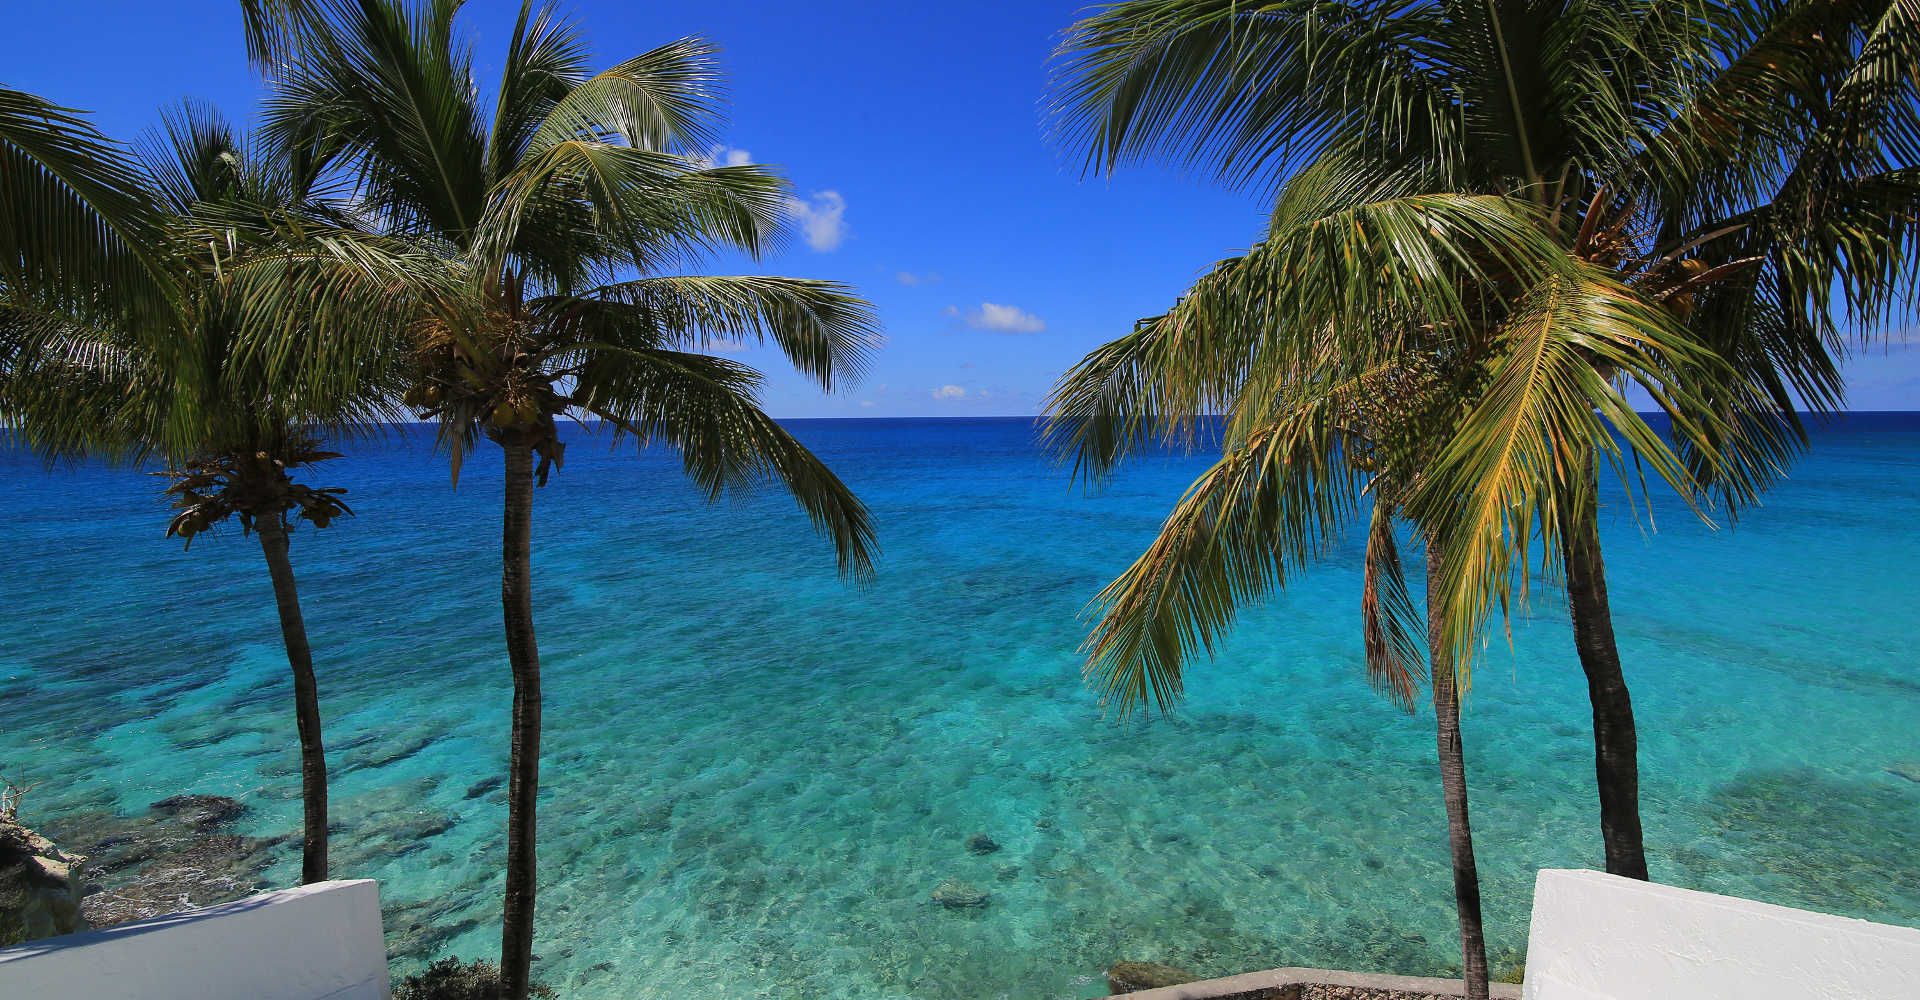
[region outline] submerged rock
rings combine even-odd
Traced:
[[[87,929],[88,925],[82,913],[83,887],[80,868],[86,857],[62,853],[53,843],[8,818],[0,818],[0,947]]]
[[[480,797],[504,786],[506,778],[499,776],[491,776],[474,783],[465,792],[464,798],[469,800]]]
[[[1108,986],[1113,993],[1120,994],[1156,988],[1180,985],[1200,981],[1203,977],[1185,970],[1157,963],[1145,962],[1122,961],[1114,964],[1107,972]]]
[[[1908,761],[1896,764],[1886,768],[1886,772],[1920,784],[1920,761]]]
[[[210,794],[183,794],[169,797],[150,804],[151,808],[199,829],[213,828],[229,822],[245,812],[247,808],[244,803],[230,797]]]
[[[989,900],[989,894],[963,882],[948,880],[936,887],[931,894],[932,901],[950,909],[965,909],[986,907]]]
[[[965,841],[965,847],[969,852],[979,855],[991,854],[1000,850],[1000,845],[985,833],[975,833],[968,836]]]
[[[273,861],[273,848],[287,838],[262,839],[228,834],[227,827],[248,808],[231,797],[188,793],[154,802],[147,812],[132,817],[99,811],[62,819],[63,838],[89,856],[87,893],[80,906],[88,925],[98,928],[241,898],[261,889],[261,877]]]

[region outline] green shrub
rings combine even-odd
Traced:
[[[482,959],[465,964],[458,957],[449,957],[430,964],[425,972],[400,979],[393,988],[393,1000],[497,1000],[499,993],[499,971],[495,965]],[[544,984],[532,983],[528,994],[537,1000],[557,1000],[556,992]]]

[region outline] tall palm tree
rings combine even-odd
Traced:
[[[0,318],[17,350],[0,367],[0,411],[32,447],[51,458],[91,455],[133,461],[163,459],[176,511],[166,534],[188,541],[231,517],[259,538],[273,590],[292,679],[301,758],[303,816],[302,880],[313,883],[328,878],[327,780],[316,679],[289,551],[290,524],[303,519],[318,529],[350,511],[336,488],[315,488],[293,480],[295,470],[338,456],[322,449],[321,437],[355,433],[392,413],[390,398],[400,385],[375,366],[378,355],[355,356],[330,350],[323,337],[351,329],[358,340],[401,334],[405,328],[380,320],[408,301],[393,294],[433,280],[431,274],[399,268],[369,272],[371,246],[343,258],[334,251],[363,240],[333,209],[312,199],[298,165],[258,155],[212,109],[190,104],[168,114],[136,163],[146,210],[157,222],[159,264],[177,309],[155,315],[104,287],[84,295],[101,306],[76,312],[48,306],[5,308]],[[247,326],[272,326],[303,347],[299,366],[280,366],[247,351]],[[309,392],[308,382],[332,382],[348,391],[332,395]],[[315,366],[335,368],[317,380]]]
[[[530,547],[533,490],[564,458],[555,420],[568,415],[600,422],[614,438],[677,448],[689,477],[713,499],[769,479],[788,490],[837,550],[841,572],[861,578],[870,574],[874,532],[867,509],[830,470],[758,407],[758,373],[700,351],[718,338],[773,341],[803,374],[830,390],[856,375],[876,336],[869,306],[838,283],[765,276],[680,276],[669,270],[725,248],[759,254],[779,230],[786,187],[761,166],[707,167],[701,159],[721,120],[713,46],[695,38],[671,43],[592,74],[580,30],[551,8],[523,4],[492,88],[478,86],[454,1],[324,0],[255,4],[254,45],[275,81],[265,126],[293,147],[316,136],[392,234],[438,248],[468,276],[461,295],[444,302],[418,323],[413,359],[419,377],[407,399],[438,422],[457,477],[464,452],[484,438],[500,446],[505,468],[501,600],[514,689],[509,777],[508,855],[500,969],[503,993],[514,1000],[527,996],[535,893],[535,815],[542,717],[539,661],[533,626]]]
[[[1157,155],[1213,171],[1229,183],[1321,191],[1318,205],[1206,276],[1172,314],[1205,318],[1165,361],[1207,386],[1200,403],[1227,398],[1306,359],[1301,330],[1332,324],[1350,364],[1395,353],[1411,327],[1444,335],[1480,374],[1460,386],[1460,420],[1405,508],[1442,543],[1441,602],[1462,685],[1485,619],[1526,595],[1534,559],[1566,586],[1578,655],[1589,680],[1606,869],[1645,879],[1634,719],[1612,629],[1599,542],[1600,466],[1615,468],[1631,509],[1639,507],[1638,468],[1650,467],[1699,512],[1716,496],[1733,508],[1752,499],[1805,443],[1795,398],[1821,411],[1839,406],[1844,388],[1835,359],[1849,332],[1875,329],[1912,281],[1920,185],[1920,106],[1910,68],[1920,54],[1920,11],[1897,0],[1608,0],[1600,3],[1337,0],[1128,0],[1099,9],[1073,27],[1062,47],[1056,109],[1062,137],[1100,171]],[[1671,444],[1631,410],[1625,386],[1640,386],[1671,419]],[[1119,427],[1155,434],[1159,413],[1145,409]],[[1149,386],[1118,404],[1121,412],[1152,397]]]
[[[1183,664],[1197,644],[1208,651],[1236,605],[1278,588],[1364,517],[1367,523],[1361,608],[1367,677],[1398,706],[1413,712],[1423,656],[1429,660],[1466,994],[1485,999],[1489,988],[1477,870],[1473,849],[1457,688],[1439,593],[1442,544],[1426,531],[1428,602],[1424,643],[1396,541],[1394,523],[1450,430],[1451,363],[1443,344],[1429,341],[1424,351],[1358,370],[1341,369],[1336,354],[1241,395],[1223,430],[1222,457],[1188,489],[1147,551],[1099,595],[1100,624],[1088,643],[1088,678],[1122,714],[1141,708],[1166,710],[1184,693]],[[1134,432],[1114,409],[1146,377],[1172,383],[1153,358],[1187,318],[1171,314],[1144,322],[1131,345],[1124,340],[1097,352],[1063,377],[1050,403],[1049,435],[1055,448],[1074,457],[1076,471],[1098,482],[1128,452]],[[1204,415],[1195,410],[1155,410],[1163,432],[1187,433]]]

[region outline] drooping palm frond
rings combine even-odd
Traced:
[[[1095,627],[1087,642],[1086,675],[1107,705],[1123,716],[1143,707],[1169,711],[1183,694],[1185,662],[1194,655],[1210,653],[1241,607],[1283,586],[1289,574],[1315,559],[1351,525],[1371,475],[1344,454],[1354,441],[1345,423],[1349,415],[1346,396],[1359,382],[1351,379],[1332,386],[1303,387],[1290,405],[1275,406],[1273,422],[1235,442],[1188,490],[1145,552],[1094,599]]]
[[[658,443],[678,451],[688,477],[712,499],[751,490],[758,482],[777,481],[796,499],[819,531],[833,542],[841,573],[859,580],[871,580],[877,548],[870,511],[830,469],[757,406],[756,397],[761,378],[752,369],[707,355],[665,350],[594,347],[577,370],[570,403],[612,424],[618,437],[631,434],[642,447]]]
[[[1087,169],[1108,172],[1122,163],[1157,156],[1212,171],[1231,184],[1272,178],[1288,162],[1315,159],[1322,144],[1342,134],[1369,134],[1385,146],[1410,143],[1445,149],[1458,143],[1457,100],[1434,42],[1437,5],[1309,0],[1127,0],[1096,9],[1069,29],[1056,54],[1053,112],[1057,139],[1068,148],[1085,149]]]
[[[1419,629],[1420,618],[1408,589],[1394,531],[1394,508],[1376,498],[1371,515],[1364,560],[1362,613],[1365,659],[1370,682],[1401,708],[1412,713],[1424,677],[1425,645]]]
[[[766,276],[660,276],[600,287],[576,296],[554,296],[529,303],[529,310],[550,334],[556,346],[579,342],[600,342],[630,347],[700,350],[730,342],[775,343],[796,368],[830,391],[860,376],[869,351],[877,345],[877,323],[871,308],[842,283]]]
[[[171,289],[156,248],[156,211],[143,190],[140,170],[123,147],[105,138],[83,114],[18,90],[0,89],[0,296],[14,302],[79,309],[101,307],[100,291],[111,288],[118,303],[145,302],[143,308],[158,315],[165,313]]]
[[[1500,197],[1418,194],[1356,204],[1318,204],[1319,214],[1282,199],[1291,209],[1275,218],[1278,227],[1248,253],[1214,266],[1168,314],[1142,322],[1132,333],[1094,352],[1061,379],[1048,403],[1048,437],[1056,451],[1074,455],[1077,473],[1097,482],[1132,448],[1152,439],[1184,434],[1201,415],[1231,411],[1243,397],[1263,408],[1271,390],[1246,393],[1250,377],[1282,378],[1332,354],[1349,367],[1364,368],[1393,353],[1408,329],[1425,328],[1437,336],[1474,326],[1501,282],[1530,280],[1564,264],[1564,255],[1546,237],[1530,204]]]
[[[1706,388],[1700,380],[1678,385],[1665,374],[1675,369],[1719,374],[1723,385],[1737,382],[1737,375],[1664,310],[1644,300],[1597,268],[1542,281],[1525,295],[1500,330],[1501,354],[1491,362],[1487,384],[1407,503],[1408,515],[1434,532],[1444,549],[1442,597],[1448,608],[1448,636],[1463,690],[1469,682],[1473,647],[1483,626],[1528,592],[1532,546],[1538,541],[1550,566],[1568,511],[1595,507],[1587,470],[1597,455],[1612,464],[1631,499],[1639,462],[1651,468],[1704,517],[1700,486],[1668,444],[1631,408],[1620,383],[1630,383],[1647,392],[1673,422],[1673,433],[1692,441],[1706,460],[1719,461],[1708,443],[1729,437],[1712,410],[1695,398]],[[1723,474],[1736,475],[1740,467],[1722,464]]]

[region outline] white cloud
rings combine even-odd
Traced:
[[[752,162],[751,154],[747,150],[731,148],[717,144],[710,147],[701,160],[704,167],[709,169],[721,166],[742,166]]]
[[[862,407],[872,407],[876,404],[871,400],[863,400],[858,404]]]
[[[965,389],[957,385],[948,384],[933,390],[932,395],[936,400],[955,400],[964,398],[966,394]]]
[[[704,350],[711,353],[728,354],[742,353],[751,349],[754,345],[744,341],[722,338],[709,338],[702,345]]]
[[[916,273],[902,270],[895,273],[895,280],[903,285],[914,286],[936,283],[941,280],[940,275],[934,272]]]
[[[944,311],[945,315],[962,319],[969,327],[995,332],[1013,334],[1043,332],[1046,328],[1045,320],[1016,306],[982,302],[979,308],[963,312],[956,306],[948,305]]]
[[[799,229],[809,247],[818,252],[832,251],[840,246],[847,234],[844,216],[846,207],[845,199],[837,191],[827,190],[812,193],[807,200],[788,198],[786,204],[789,216]]]

